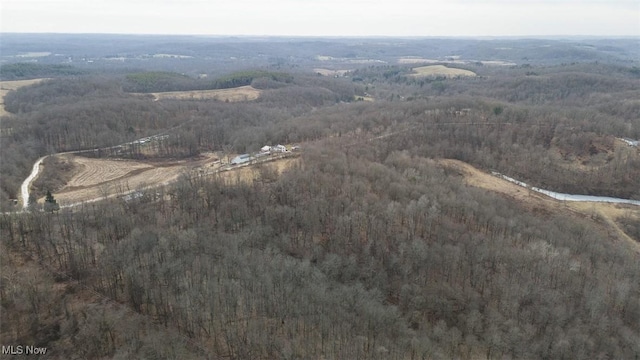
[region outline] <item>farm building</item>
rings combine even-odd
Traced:
[[[250,155],[248,154],[244,154],[237,156],[231,160],[231,164],[234,165],[236,165],[249,162],[251,159]]]
[[[260,151],[263,153],[266,153],[271,151],[271,147],[267,145],[265,146],[263,146]]]
[[[271,148],[271,151],[276,152],[287,152],[287,150],[285,146],[279,144]]]

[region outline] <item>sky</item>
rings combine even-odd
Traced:
[[[556,36],[640,36],[640,0],[495,0],[483,1],[461,0],[177,0],[0,0],[0,32],[57,33],[172,34],[292,36]]]

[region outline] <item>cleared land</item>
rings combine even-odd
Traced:
[[[532,211],[544,213],[569,213],[584,218],[589,218],[605,227],[610,234],[630,244],[636,251],[640,253],[640,243],[636,242],[623,231],[616,221],[621,218],[627,217],[636,219],[640,218],[640,210],[637,206],[607,203],[585,202],[565,202],[557,200],[527,189],[482,171],[464,162],[450,159],[440,159],[437,163],[459,171],[468,185],[481,188],[505,195],[522,203]]]
[[[299,158],[284,158],[263,163],[256,166],[252,165],[249,165],[232,169],[228,171],[219,172],[217,175],[226,181],[234,184],[239,182],[250,183],[257,180],[270,181],[269,176],[280,176],[283,172],[299,162]]]
[[[72,155],[64,155],[76,165],[77,171],[69,183],[54,195],[60,205],[67,205],[126,193],[130,191],[151,186],[157,186],[174,181],[184,172],[190,171],[205,164],[214,162],[216,158],[213,153],[196,160],[167,163],[150,163],[126,160],[95,159]],[[39,199],[40,203],[44,199]]]
[[[29,80],[25,80],[5,81],[0,81],[0,116],[5,116],[11,113],[6,112],[4,105],[4,98],[9,91],[15,90],[21,87],[31,85],[42,81],[47,79],[33,79]]]
[[[443,65],[429,65],[425,66],[413,68],[414,74],[411,74],[411,76],[418,77],[440,76],[451,77],[457,77],[466,76],[473,77],[477,74],[469,70],[460,69],[456,68],[450,68]]]
[[[211,90],[175,91],[177,92],[165,92],[151,93],[156,101],[159,100],[171,99],[184,100],[213,100],[233,102],[249,101],[257,99],[261,95],[261,90],[248,86],[250,85],[235,88]]]
[[[153,167],[147,164],[130,161],[121,161],[85,158],[76,156],[69,156],[78,167],[78,175],[74,176],[65,188],[70,189],[82,187],[88,187],[115,180],[136,171],[143,169],[147,170]]]
[[[220,163],[218,154],[208,153],[196,159],[171,162],[145,162],[126,160],[93,159],[69,154],[63,156],[76,165],[76,173],[66,186],[54,194],[57,201],[62,206],[99,200],[108,197],[120,196],[134,191],[168,184],[177,180],[180,175],[189,173],[202,176],[207,176],[217,174],[230,183],[258,180],[269,181],[269,177],[278,176],[286,169],[296,163],[297,158],[285,158],[279,159],[271,157],[265,157],[261,163],[232,167],[224,166]],[[41,198],[37,202],[42,203],[45,198]]]

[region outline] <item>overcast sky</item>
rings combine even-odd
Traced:
[[[459,0],[180,0],[0,0],[1,32],[113,33],[162,34],[257,35],[340,36],[508,36],[591,35],[611,35],[640,36],[640,0],[503,0],[483,1]]]

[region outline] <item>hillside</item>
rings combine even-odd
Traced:
[[[633,140],[640,139],[640,75],[624,40],[612,40],[620,49],[597,50],[605,43],[593,38],[587,59],[571,62],[587,51],[570,41],[519,40],[411,39],[385,42],[359,39],[200,39],[183,36],[172,48],[151,36],[136,50],[129,45],[141,37],[93,37],[25,35],[31,46],[8,35],[2,51],[70,53],[72,75],[46,67],[1,66],[18,79],[21,68],[50,78],[8,91],[3,102],[10,115],[0,121],[0,192],[1,300],[0,337],[3,344],[30,344],[47,348],[49,359],[193,358],[260,359],[628,359],[640,353],[640,206],[559,201],[504,179],[510,178],[556,192],[640,200],[640,150]],[[38,158],[47,156],[30,186],[26,212],[18,201],[21,186]],[[113,39],[113,52],[107,54],[95,41]],[[82,63],[73,46],[87,45]],[[463,69],[477,76],[447,76]]]

